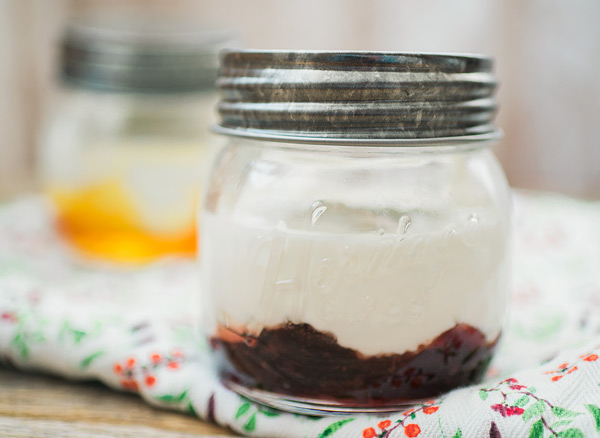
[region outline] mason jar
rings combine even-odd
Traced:
[[[229,37],[224,31],[192,28],[177,22],[169,23],[137,18],[127,19],[104,16],[90,16],[78,19],[68,26],[61,44],[60,83],[46,117],[39,148],[39,170],[42,188],[55,207],[57,228],[67,241],[85,255],[119,262],[140,263],[168,254],[194,255],[196,251],[196,205],[208,170],[207,159],[211,149],[209,127],[216,102],[215,86],[218,47]]]
[[[203,319],[224,384],[250,398],[281,409],[303,412],[385,411],[437,396],[456,387],[477,383],[482,378],[500,337],[506,305],[509,268],[510,196],[505,176],[489,147],[502,136],[494,124],[496,83],[490,59],[482,56],[361,52],[226,51],[221,58],[219,121],[216,131],[230,138],[213,166],[202,216]]]

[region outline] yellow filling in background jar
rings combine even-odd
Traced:
[[[196,252],[197,242],[195,213],[202,180],[206,152],[201,146],[189,140],[181,143],[161,144],[134,141],[117,144],[86,145],[85,149],[79,151],[70,170],[66,173],[63,161],[54,172],[47,172],[45,189],[56,208],[56,223],[58,231],[77,249],[86,255],[118,262],[131,263],[144,263],[168,254],[193,256]]]
[[[144,262],[168,254],[194,255],[196,251],[196,232],[193,218],[185,228],[165,233],[156,233],[145,229],[139,212],[133,207],[133,203],[117,180],[88,187],[77,191],[54,188],[49,190],[49,195],[54,201],[58,211],[57,224],[58,230],[77,248],[85,253],[120,262]]]

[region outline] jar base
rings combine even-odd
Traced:
[[[316,399],[301,397],[295,397],[247,387],[229,380],[224,379],[223,384],[229,389],[253,401],[266,406],[283,411],[298,414],[314,416],[325,416],[346,415],[366,413],[378,413],[393,412],[412,407],[412,406],[424,403],[431,399],[415,400],[408,402],[395,402],[390,404],[372,405],[358,405],[354,403],[347,403],[328,400]]]

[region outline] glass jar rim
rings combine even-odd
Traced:
[[[278,143],[285,143],[299,145],[331,146],[344,147],[395,147],[422,148],[467,145],[471,147],[478,145],[484,146],[490,143],[499,141],[503,138],[504,134],[500,128],[496,128],[492,131],[479,134],[449,137],[407,138],[355,138],[329,137],[294,134],[283,131],[271,131],[243,128],[230,128],[215,124],[211,126],[212,131],[218,134],[227,136]]]

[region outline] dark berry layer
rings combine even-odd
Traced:
[[[288,324],[265,329],[257,336],[234,332],[230,329],[220,327],[217,335],[211,341],[215,348],[224,350],[224,357],[236,371],[225,376],[250,387],[291,396],[327,400],[361,406],[372,406],[395,403],[403,403],[436,396],[451,389],[475,383],[481,379],[491,359],[497,340],[487,343],[484,335],[476,328],[462,323],[441,334],[430,343],[419,347],[418,351],[365,357],[354,350],[340,346],[331,334],[317,331],[309,324]]]

